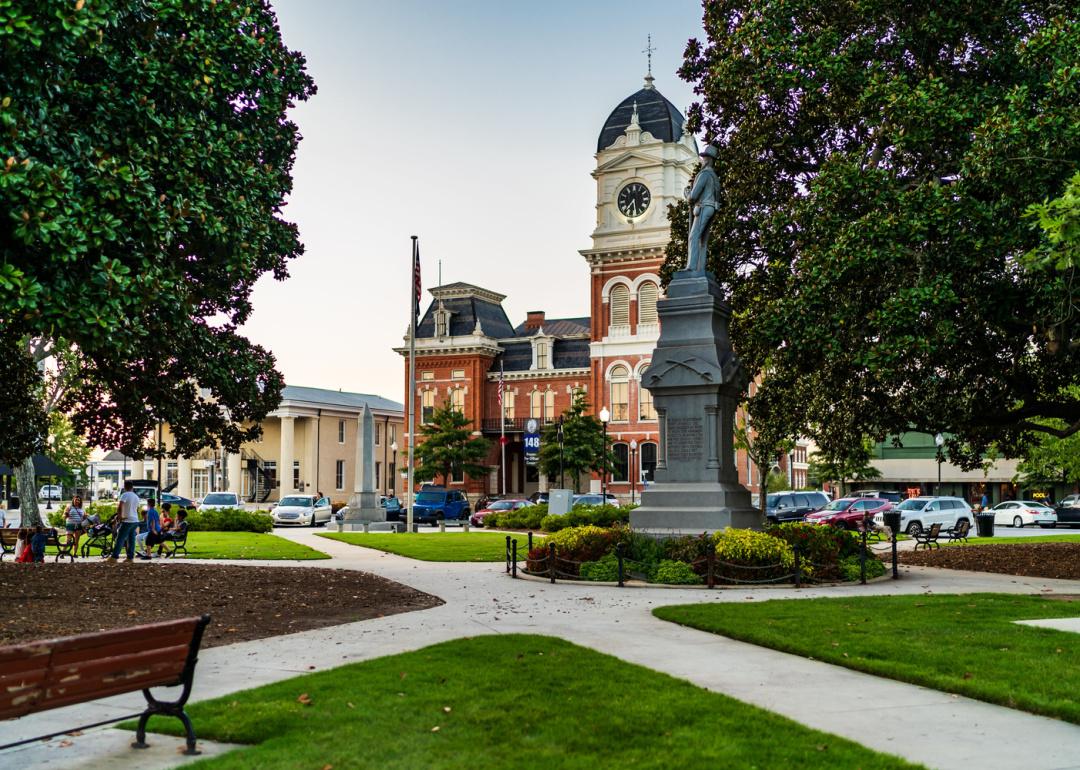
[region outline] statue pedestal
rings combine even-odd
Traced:
[[[377,497],[374,492],[359,492],[352,495],[347,504],[341,524],[341,531],[353,531],[364,530],[367,524],[367,531],[392,531],[393,527],[379,526],[387,524],[385,509],[378,505]]]
[[[739,483],[735,464],[734,419],[736,407],[748,381],[744,369],[731,347],[727,329],[731,311],[721,298],[720,286],[710,276],[679,272],[669,286],[666,298],[657,303],[662,334],[641,383],[652,393],[659,421],[660,440],[654,483],[642,493],[642,506],[631,512],[630,523],[635,530],[658,535],[700,534],[730,527],[758,529],[762,524],[759,511],[752,506],[749,491]]]

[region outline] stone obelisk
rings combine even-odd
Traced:
[[[710,532],[728,527],[761,528],[760,513],[752,506],[749,491],[739,483],[735,462],[734,437],[734,413],[749,380],[731,345],[727,328],[731,312],[722,297],[721,288],[705,267],[709,225],[716,208],[719,182],[712,166],[718,151],[710,145],[702,153],[702,167],[688,195],[692,212],[687,269],[676,273],[664,298],[657,303],[661,334],[641,384],[652,393],[659,423],[659,445],[654,484],[642,493],[642,506],[630,512],[632,529],[658,535]]]
[[[369,405],[365,404],[361,416],[357,438],[356,459],[357,474],[354,485],[354,492],[347,503],[342,524],[342,530],[377,529],[390,529],[386,524],[386,516],[385,509],[379,506],[374,487],[375,483],[374,441],[375,429],[373,417]]]

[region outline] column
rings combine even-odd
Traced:
[[[234,493],[239,497],[242,497],[242,459],[240,453],[231,453],[227,455],[228,491]]]
[[[177,466],[178,476],[177,494],[182,497],[186,497],[190,498],[192,495],[192,462],[190,458],[184,457],[179,457]]]
[[[318,448],[317,441],[319,437],[319,417],[312,417],[303,419],[305,435],[304,449],[301,459],[301,473],[302,481],[309,485],[300,492],[310,494],[316,494],[319,490],[319,484],[317,464],[318,454]]]
[[[294,440],[295,418],[291,416],[284,416],[280,418],[281,423],[280,436],[280,450],[278,464],[279,496],[283,497],[287,495],[296,493],[294,486],[293,464],[294,460]]]

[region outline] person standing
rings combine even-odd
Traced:
[[[134,561],[136,531],[139,529],[139,517],[138,510],[140,499],[133,491],[133,483],[128,479],[124,484],[124,490],[119,499],[116,514],[120,522],[112,555],[105,560],[116,563],[122,546],[126,551],[128,562]]]
[[[72,500],[65,513],[65,527],[70,541],[72,541],[72,552],[77,553],[78,542],[86,525],[86,514],[83,506],[83,502],[81,496],[75,495]]]

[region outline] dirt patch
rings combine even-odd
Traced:
[[[906,564],[1006,574],[1019,576],[1068,579],[1080,579],[1080,543],[1052,543],[984,545],[965,547],[944,547],[931,551],[905,552],[900,554],[900,561]]]
[[[0,617],[0,644],[51,638],[209,613],[212,618],[202,645],[212,647],[433,607],[444,603],[438,598],[366,572],[319,568],[140,563],[13,564],[0,562],[0,596],[4,596],[4,610]]]

